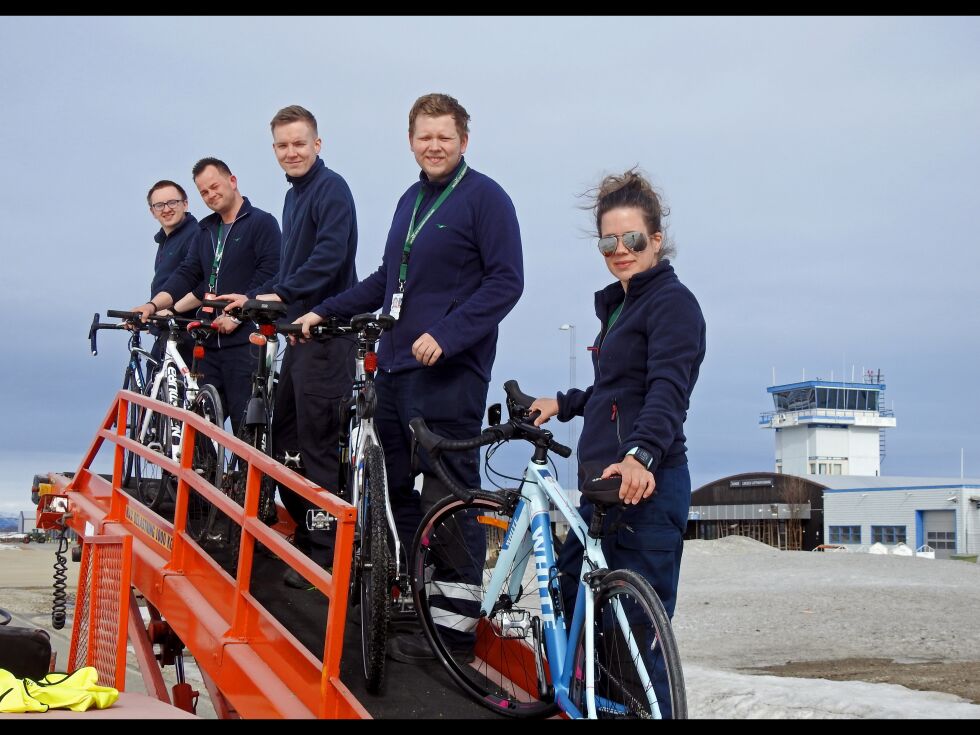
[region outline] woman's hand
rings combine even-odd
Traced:
[[[538,426],[550,420],[550,418],[558,413],[559,409],[558,400],[551,398],[537,398],[529,408],[529,412],[540,411],[540,415],[534,420],[534,425]]]
[[[619,496],[625,505],[636,504],[652,495],[655,490],[655,480],[652,473],[631,455],[627,455],[623,461],[609,465],[604,470],[601,477],[605,479],[617,475],[622,476],[622,481]]]

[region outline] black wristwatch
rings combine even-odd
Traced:
[[[649,469],[654,459],[653,455],[648,451],[641,447],[635,447],[627,452],[626,457],[631,455],[646,468]]]

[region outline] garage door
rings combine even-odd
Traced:
[[[955,511],[950,510],[923,512],[923,519],[925,543],[934,549],[936,558],[947,558],[956,551]]]

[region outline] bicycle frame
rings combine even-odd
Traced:
[[[156,396],[162,383],[166,380],[168,401],[173,406],[186,407],[192,404],[199,390],[197,381],[177,349],[177,341],[168,337],[164,355],[154,375],[149,394],[150,398]],[[171,458],[179,462],[182,430],[182,423],[175,421],[170,422],[172,439],[171,444]],[[140,424],[139,439],[142,443],[146,437],[152,417],[152,411],[144,411]],[[180,406],[178,382],[183,382],[185,387],[184,406]],[[146,356],[153,363],[157,362],[139,347],[140,352]]]
[[[588,528],[579,514],[570,504],[563,489],[545,465],[531,460],[525,472],[518,503],[506,532],[498,560],[490,578],[481,611],[483,616],[490,616],[492,603],[505,593],[516,599],[524,578],[524,568],[533,553],[536,583],[541,609],[540,616],[555,695],[563,711],[574,717],[597,717],[593,666],[586,666],[586,695],[587,713],[582,713],[569,697],[569,688],[574,669],[575,648],[568,642],[576,640],[584,624],[587,657],[593,655],[594,595],[589,577],[593,571],[609,569],[598,539],[589,537]],[[567,634],[564,616],[555,609],[552,599],[553,588],[558,597],[556,563],[550,528],[550,503],[554,504],[584,547],[583,560],[573,616]],[[632,635],[623,635],[629,643],[630,656],[640,663],[638,670],[653,713],[661,716],[651,677]],[[617,620],[624,632],[629,631],[629,623],[618,602],[614,608]],[[507,571],[513,569],[507,591],[502,589]],[[616,704],[602,700],[598,703],[605,708],[616,708]]]

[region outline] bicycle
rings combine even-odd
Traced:
[[[528,413],[533,398],[522,393],[516,381],[505,383],[509,421],[493,424],[477,437],[454,441],[437,436],[418,418],[409,423],[414,440],[428,451],[435,473],[454,493],[436,504],[424,518],[416,534],[410,567],[413,595],[423,630],[438,660],[467,694],[495,712],[516,717],[543,716],[561,711],[572,718],[688,716],[681,661],[668,616],[652,586],[639,575],[626,569],[609,570],[601,546],[603,523],[609,509],[619,505],[619,477],[587,481],[581,491],[596,507],[587,526],[547,466],[549,450],[567,458],[571,450],[555,441],[551,432],[532,424],[538,412]],[[526,440],[535,447],[519,488],[493,492],[460,488],[440,461],[442,451],[459,451],[511,440]],[[549,510],[553,506],[585,547],[576,600],[568,629],[557,569]],[[462,635],[476,636],[476,647],[459,649]]]
[[[384,454],[374,426],[374,419],[377,403],[374,381],[377,365],[376,345],[382,333],[395,325],[391,315],[367,313],[352,317],[349,327],[331,319],[310,329],[311,336],[319,338],[356,334],[357,344],[352,400],[342,409],[340,445],[341,461],[339,491],[357,510],[349,597],[352,604],[359,604],[363,666],[367,691],[379,694],[384,684],[387,636],[392,609],[392,587],[400,592],[409,590],[406,570],[401,561],[401,548],[388,497]],[[326,527],[328,519],[325,513],[316,514],[311,509],[307,523],[312,529]],[[280,328],[283,333],[303,336],[298,324]]]
[[[286,315],[286,306],[279,302],[250,299],[238,308],[228,311],[227,315],[254,322],[258,329],[248,336],[250,343],[258,347],[257,367],[252,376],[252,392],[235,433],[236,437],[267,455],[271,447],[271,424],[277,374],[275,367],[279,342],[277,335],[277,320]],[[196,539],[203,545],[226,545],[231,551],[231,569],[236,568],[241,528],[237,523],[219,513],[213,505],[193,493],[205,508],[204,517]],[[216,485],[225,494],[240,505],[244,504],[248,465],[244,459],[233,453],[228,453],[223,474]],[[272,525],[278,516],[275,500],[275,482],[263,475],[261,483],[258,516],[265,524]],[[202,307],[216,309],[219,314],[229,301],[204,299]],[[296,469],[297,457],[284,457],[283,465]]]
[[[96,334],[100,329],[129,329],[132,333],[129,341],[130,359],[124,378],[124,388],[138,392],[173,406],[193,411],[219,427],[223,426],[224,417],[220,399],[214,387],[209,384],[198,386],[196,373],[187,366],[177,347],[180,335],[180,325],[185,324],[195,340],[194,363],[203,356],[203,341],[209,332],[209,324],[205,321],[184,319],[174,316],[151,316],[147,321],[167,330],[167,340],[162,360],[158,361],[141,346],[140,332],[149,329],[137,312],[107,310],[106,316],[123,320],[120,324],[101,324],[97,312],[89,332],[93,355],[97,354]],[[182,422],[159,412],[144,409],[131,402],[127,420],[128,437],[180,463]],[[166,500],[174,498],[176,490],[175,478],[150,461],[128,452],[124,464],[123,484],[134,488],[137,498],[152,510],[160,512]],[[218,487],[221,483],[224,450],[218,444],[203,434],[196,432],[192,462],[193,469]],[[200,535],[205,511],[200,498],[196,503],[192,500],[188,507],[187,530],[195,538]],[[144,376],[141,363],[144,359],[150,368]]]

